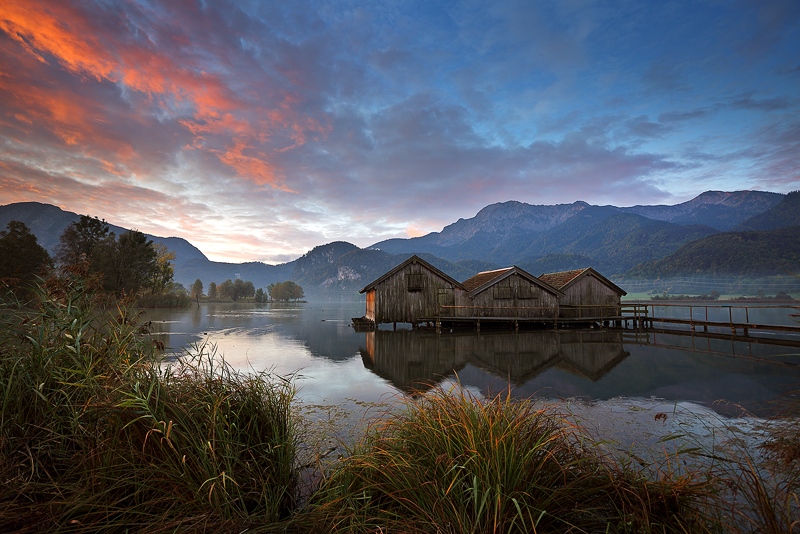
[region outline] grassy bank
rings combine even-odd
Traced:
[[[7,303],[1,310],[0,332],[0,531],[24,532],[442,532],[630,533],[659,532],[792,532],[798,511],[797,425],[787,425],[769,450],[775,465],[759,464],[749,456],[694,469],[668,465],[653,470],[602,452],[583,431],[554,411],[503,396],[480,400],[461,390],[438,390],[399,402],[369,426],[343,459],[316,470],[298,456],[298,444],[304,439],[292,414],[294,390],[291,380],[264,374],[238,374],[201,346],[175,360],[155,351],[132,310],[99,302],[80,280],[56,280],[39,289],[34,306],[22,309]],[[318,484],[301,498],[301,473]],[[714,451],[683,451],[687,454],[715,455]]]
[[[295,435],[289,410],[293,394],[291,383],[266,375],[239,375],[201,350],[168,366],[139,332],[133,312],[123,308],[102,309],[81,281],[62,281],[40,290],[35,309],[4,308],[0,344],[0,401],[2,408],[0,431],[0,531],[99,532],[197,530],[240,530],[256,517],[259,523],[277,523],[293,511],[297,477],[294,462]]]

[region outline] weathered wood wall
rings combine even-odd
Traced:
[[[439,312],[439,304],[451,306],[464,305],[469,301],[467,292],[418,263],[411,263],[381,282],[373,290],[367,291],[367,318],[379,323],[401,322],[406,323],[416,323],[423,317],[436,317]],[[370,295],[374,291],[374,300],[372,316],[370,316]]]
[[[585,276],[563,291],[565,295],[561,300],[560,316],[565,318],[614,316],[619,315],[620,295],[615,291],[593,276]],[[573,307],[583,306],[579,309]],[[597,306],[587,308],[586,306]]]
[[[558,306],[558,300],[556,295],[544,290],[518,274],[514,273],[474,296],[470,316],[477,316],[479,311],[482,317],[513,317],[547,318],[554,317]]]

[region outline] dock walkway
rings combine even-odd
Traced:
[[[800,323],[792,325],[768,324],[750,321],[751,313],[757,310],[772,309],[785,309],[788,317],[800,317],[800,306],[783,305],[686,304],[629,302],[618,306],[602,306],[598,305],[563,307],[559,311],[549,308],[499,308],[455,306],[440,306],[437,317],[422,317],[419,323],[435,327],[439,332],[443,327],[472,326],[479,332],[482,325],[513,325],[516,331],[523,325],[554,328],[577,326],[586,326],[630,329],[635,331],[674,332],[698,332],[715,335],[734,336],[750,339],[757,339],[752,332],[800,334]],[[734,312],[739,316],[744,315],[744,321],[734,319]],[[726,313],[726,320],[720,320],[719,315]],[[653,315],[658,309],[659,315]]]

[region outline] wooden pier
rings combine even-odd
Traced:
[[[800,311],[800,307],[787,305],[768,305],[702,304],[683,304],[667,303],[649,304],[635,303],[626,306],[637,308],[644,306],[644,312],[634,312],[638,317],[649,329],[654,329],[657,324],[662,326],[663,330],[679,330],[672,325],[679,325],[688,326],[690,331],[695,332],[699,329],[705,333],[710,333],[709,328],[724,330],[729,330],[732,335],[740,335],[748,336],[750,330],[773,332],[800,333],[800,323],[793,325],[776,325],[750,322],[750,310],[777,309],[783,309],[787,311],[787,316],[796,317],[791,311]],[[689,318],[681,318],[661,316],[656,316],[650,313],[650,308],[675,308],[679,310],[688,310]],[[709,320],[709,309],[716,310],[728,310],[728,321]],[[734,321],[734,310],[743,311],[745,316],[745,322]],[[695,318],[695,310],[701,310],[702,319]]]
[[[793,325],[764,324],[750,321],[751,312],[766,309],[785,309],[788,317],[800,317],[800,306],[781,305],[691,304],[630,302],[617,306],[602,306],[598,305],[562,307],[558,310],[551,308],[534,308],[458,306],[440,306],[438,316],[421,318],[419,325],[435,327],[438,332],[444,327],[467,326],[480,332],[482,325],[501,325],[512,326],[518,331],[521,325],[532,327],[559,328],[582,326],[606,328],[619,328],[635,332],[676,333],[703,333],[711,337],[728,339],[732,336],[748,341],[758,342],[759,337],[752,332],[800,334],[800,323]],[[671,317],[666,314],[654,315],[657,310],[661,312],[669,308],[675,308],[675,314],[685,317]],[[738,316],[744,315],[744,321],[734,319],[734,310]],[[727,312],[727,320],[720,320],[718,316]],[[716,317],[709,319],[709,309]],[[797,345],[800,340],[787,342]]]

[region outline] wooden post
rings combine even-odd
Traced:
[[[730,325],[732,330],[732,334],[735,335],[736,334],[736,330],[733,324],[732,319],[732,306],[729,306],[729,315]]]
[[[747,325],[749,325],[749,317],[748,308],[749,307],[745,306],[746,318],[746,326],[744,326],[743,332],[746,337],[748,334],[748,329]]]

